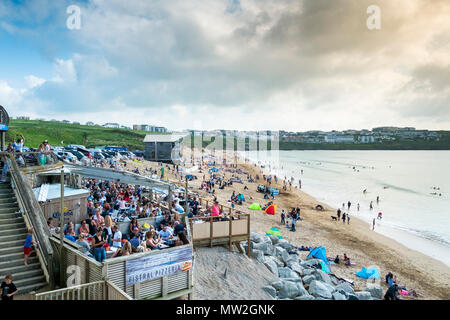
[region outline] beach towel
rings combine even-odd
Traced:
[[[282,239],[282,236],[280,231],[278,231],[280,230],[276,228],[272,228],[265,234],[268,235],[268,236],[271,235],[277,236],[280,239]]]

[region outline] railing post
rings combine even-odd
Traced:
[[[212,248],[213,244],[213,219],[211,215],[210,217],[210,248]]]
[[[229,219],[229,251],[232,252],[232,217],[230,212]]]
[[[251,257],[251,253],[250,238],[250,214],[248,214],[247,217],[248,220],[247,225],[247,231],[248,235],[247,239],[248,253],[248,257]]]

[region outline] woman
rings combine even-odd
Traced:
[[[75,237],[75,233],[74,229],[73,224],[72,222],[69,222],[66,227],[64,231],[64,235],[66,236],[67,235],[71,235],[69,236]]]
[[[79,234],[82,235],[86,236],[86,238],[89,234],[89,227],[86,221],[87,220],[83,220],[79,229]]]
[[[105,230],[106,230],[105,234],[107,238],[107,243],[109,244],[111,243],[112,231],[112,226],[113,224],[111,216],[107,215],[105,218]]]
[[[139,229],[140,232],[141,230],[140,226],[137,220],[137,218],[133,218],[131,222],[129,228],[131,234],[135,226],[136,227]]]
[[[96,260],[102,263],[106,258],[106,252],[104,247],[103,246],[106,242],[106,240],[103,234],[103,227],[98,227],[97,230],[96,234],[93,238],[90,246],[94,248],[94,256]]]
[[[86,238],[85,234],[81,233],[80,234],[77,241],[75,243],[79,245],[83,248],[83,253],[89,256],[93,257],[91,253],[90,255],[90,250],[91,248]]]
[[[145,244],[148,249],[153,250],[157,249],[161,241],[159,237],[157,237],[156,233],[152,229],[148,231],[147,231],[145,235]]]
[[[126,241],[123,245],[123,247],[115,252],[112,256],[111,258],[119,257],[122,256],[126,256],[131,255],[132,251],[132,247],[130,243],[131,242]]]

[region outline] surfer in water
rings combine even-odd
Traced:
[[[378,195],[376,199],[377,204],[378,204],[380,199]]]
[[[371,201],[370,204],[370,210],[373,210],[373,201]]]

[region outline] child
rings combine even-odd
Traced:
[[[281,215],[281,223],[282,225],[285,224],[285,212],[286,211],[282,210]]]
[[[24,262],[25,266],[28,266],[28,258],[32,251],[33,250],[32,245],[36,245],[39,243],[33,240],[33,228],[30,228],[29,227],[28,232],[24,245]]]
[[[18,291],[15,285],[12,281],[12,276],[9,274],[5,276],[5,281],[1,283],[2,295],[1,293],[2,300],[9,301],[13,300],[13,297]]]

